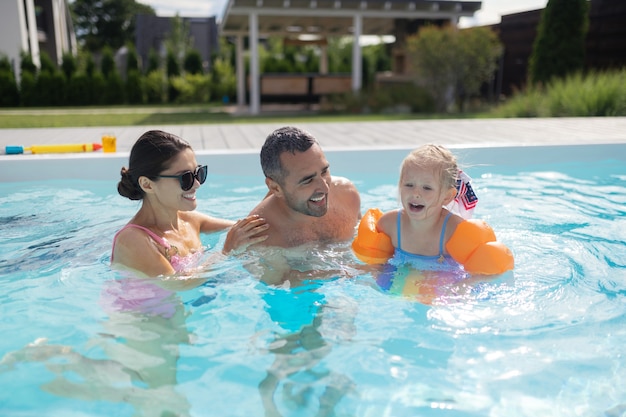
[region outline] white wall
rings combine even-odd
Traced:
[[[12,61],[17,74],[20,60],[20,52],[28,49],[28,34],[26,24],[26,13],[22,5],[22,0],[4,0],[0,2],[0,54],[5,55]]]

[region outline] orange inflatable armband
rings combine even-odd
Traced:
[[[378,208],[371,208],[365,214],[360,221],[356,237],[352,243],[352,249],[358,259],[369,264],[383,264],[394,254],[394,248],[389,237],[383,233],[379,232],[376,227],[377,222],[384,213]]]
[[[472,219],[464,221],[458,225],[454,233],[446,244],[446,248],[449,254],[458,262],[463,265],[465,270],[471,274],[475,274],[490,275],[503,273],[514,268],[514,259],[510,250],[504,245],[496,241],[496,237],[492,229],[485,221]]]

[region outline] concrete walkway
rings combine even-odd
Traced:
[[[450,146],[470,146],[474,147],[503,146],[595,144],[626,143],[626,117],[604,117],[600,118],[464,119],[367,122],[313,122],[297,123],[297,126],[310,132],[318,139],[324,149],[343,148],[401,147],[412,148],[424,143],[434,143]],[[100,143],[102,134],[110,133],[116,135],[118,152],[128,152],[138,137],[148,129],[160,129],[174,133],[189,141],[195,150],[216,150],[259,151],[267,135],[273,130],[288,123],[268,123],[238,124],[161,125],[147,126],[64,128],[8,129],[0,129],[0,153],[4,153],[5,146],[12,145],[28,146],[36,144],[83,143]]]

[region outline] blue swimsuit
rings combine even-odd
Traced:
[[[399,266],[405,264],[409,264],[416,269],[425,270],[442,270],[459,269],[459,264],[448,255],[444,255],[444,240],[447,223],[452,213],[448,213],[444,220],[440,236],[439,249],[439,254],[434,256],[428,256],[410,253],[401,249],[401,215],[402,211],[400,209],[397,216],[397,242],[398,246],[395,249],[393,257],[389,261],[390,265]]]

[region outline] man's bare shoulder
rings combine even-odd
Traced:
[[[332,182],[333,186],[341,188],[352,189],[356,191],[356,187],[352,181],[345,177],[337,176],[332,176]]]
[[[249,216],[254,214],[259,215],[265,217],[269,210],[270,214],[273,208],[276,203],[275,198],[272,194],[268,194],[250,211]]]
[[[333,194],[333,198],[338,200],[344,208],[357,213],[357,218],[360,218],[360,195],[354,183],[345,177],[337,177],[333,176],[333,180],[332,182],[334,190]]]

